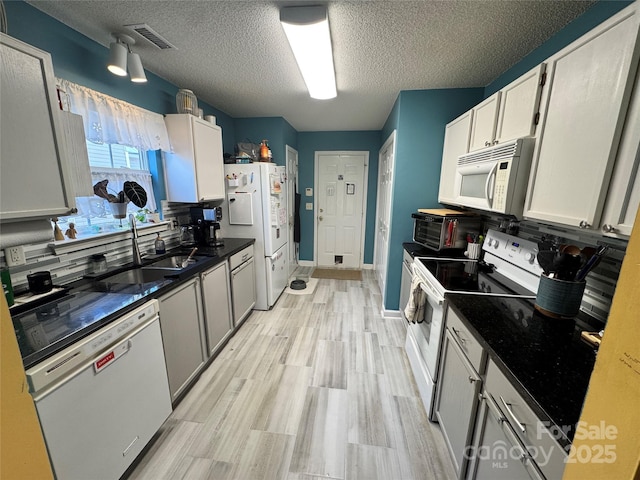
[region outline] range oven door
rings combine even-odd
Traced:
[[[435,389],[439,352],[443,332],[444,298],[430,290],[428,286],[421,284],[421,288],[425,291],[422,319],[416,319],[417,323],[409,323],[405,347],[409,360],[426,412],[431,420],[435,420],[433,405],[434,405]]]

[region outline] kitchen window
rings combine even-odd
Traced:
[[[149,169],[148,154],[156,156],[156,150],[171,150],[163,116],[82,86],[62,79],[57,79],[61,105],[63,109],[82,116],[93,186],[104,179],[108,180],[107,188],[108,192],[116,195],[121,191],[125,181],[135,181],[143,187],[147,194],[147,204],[141,209],[129,201],[126,212],[136,214],[138,221],[147,221],[146,214],[156,212],[157,208],[152,185],[152,175]],[[64,234],[72,222],[79,238],[114,231],[121,231],[129,228],[127,217],[121,220],[114,218],[111,212],[109,202],[96,195],[85,197],[76,197],[77,215],[58,218],[58,225]]]

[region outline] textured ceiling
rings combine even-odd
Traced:
[[[152,0],[122,1],[106,0],[40,1],[27,2],[106,47],[110,41],[110,32],[126,32],[123,25],[145,22],[178,49],[160,50],[136,34],[135,52],[140,53],[146,69],[178,86],[192,89],[199,98],[234,117],[282,116],[298,131],[376,130],[381,129],[400,90],[472,87],[484,87],[593,4],[589,1],[537,0],[344,1],[322,2],[328,5],[338,89],[337,99],[319,101],[309,97],[279,22],[279,7],[287,5],[300,5],[308,2]]]

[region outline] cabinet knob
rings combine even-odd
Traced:
[[[489,146],[492,144],[488,141],[485,141],[485,146]]]
[[[320,215],[318,218],[319,221],[322,221],[323,219],[322,215],[321,217]]]
[[[78,212],[77,208],[72,208],[69,210],[69,214],[77,214]]]
[[[580,228],[585,229],[590,228],[590,224],[586,221],[584,220],[580,222],[579,225]]]
[[[497,145],[499,143],[498,140],[494,140],[492,144],[493,145]]]
[[[609,224],[604,224],[602,227],[602,232],[605,233],[610,233],[615,232],[616,228]]]
[[[473,383],[477,381],[477,379],[472,377],[473,376],[470,376],[468,377],[469,383]]]

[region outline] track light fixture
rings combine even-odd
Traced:
[[[110,52],[107,64],[107,69],[112,73],[118,76],[126,76],[128,67],[130,77],[132,82],[139,83],[144,83],[147,81],[143,66],[139,54],[131,52],[131,45],[135,44],[135,40],[130,36],[123,34],[111,34],[117,41],[110,43]]]

